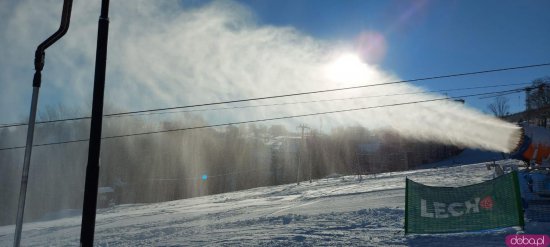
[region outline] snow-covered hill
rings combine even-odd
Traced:
[[[404,217],[404,195],[405,177],[430,185],[457,186],[481,182],[492,178],[493,171],[488,171],[483,163],[467,165],[363,176],[362,181],[355,176],[349,176],[317,180],[312,183],[304,182],[299,185],[293,184],[258,188],[242,191],[161,203],[136,205],[121,205],[99,211],[97,218],[95,243],[100,246],[196,246],[245,245],[286,246],[290,245],[371,246],[503,246],[506,235],[516,233],[518,229],[510,228],[494,231],[441,235],[404,235],[403,227]],[[79,241],[81,217],[75,216],[50,221],[25,223],[22,241],[22,246],[77,246]],[[11,246],[13,239],[14,226],[0,227],[0,242],[2,246]],[[527,222],[525,233],[550,233],[550,224]],[[510,160],[499,163],[517,162]]]

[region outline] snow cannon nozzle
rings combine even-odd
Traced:
[[[528,161],[529,157],[533,155],[527,154],[530,149],[531,144],[532,146],[532,139],[531,137],[527,135],[526,130],[527,125],[520,125],[520,135],[519,140],[515,147],[510,153],[509,159],[510,158],[520,160]]]
[[[520,135],[518,141],[515,146],[510,153],[513,154],[518,152],[522,146],[523,143],[525,143],[525,131],[524,127],[520,125]]]

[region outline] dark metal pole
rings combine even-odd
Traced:
[[[80,241],[80,246],[89,247],[93,246],[95,225],[98,187],[101,138],[105,81],[107,52],[108,31],[109,23],[108,15],[109,5],[109,0],[102,0],[101,13],[98,24],[98,30],[95,71],[93,97],[91,125],[89,147],[84,196],[82,222]]]
[[[59,27],[57,31],[40,44],[37,48],[35,55],[34,66],[35,64],[35,72],[33,80],[33,90],[29,118],[26,143],[24,160],[18,205],[18,208],[16,222],[16,227],[14,239],[14,246],[17,247],[20,245],[21,236],[25,205],[27,187],[28,183],[28,177],[32,151],[34,131],[37,105],[38,101],[39,91],[41,84],[41,72],[44,66],[45,52],[46,49],[58,40],[68,31],[70,20],[72,5],[72,0],[64,0],[60,27]]]

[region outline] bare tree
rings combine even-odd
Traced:
[[[505,116],[509,114],[509,99],[503,96],[498,96],[495,98],[495,102],[492,103],[488,105],[488,109],[497,117],[501,117]]]
[[[550,91],[548,87],[550,84],[550,77],[546,76],[546,77],[539,78],[532,81],[532,86],[527,90],[526,95],[526,107],[528,110],[533,109],[540,109],[538,108],[546,107],[550,105]]]

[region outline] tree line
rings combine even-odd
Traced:
[[[285,125],[249,124],[138,136],[103,140],[100,161],[100,179],[99,186],[113,189],[106,198],[99,197],[100,208],[113,204],[146,203],[166,201],[233,191],[263,186],[283,184],[322,178],[332,174],[362,174],[413,168],[417,164],[435,161],[457,153],[458,148],[452,149],[444,145],[404,139],[390,130],[370,130],[360,126],[338,127],[326,134],[312,128],[304,134],[289,131]],[[31,163],[25,220],[40,220],[45,214],[63,209],[80,209],[82,204],[88,143],[83,142],[34,148]],[[24,149],[0,151],[0,225],[14,224],[21,176]],[[104,121],[104,136],[126,134],[207,125],[207,121],[197,114],[185,113],[180,118],[160,121],[152,121],[145,118],[111,119]],[[35,143],[51,142],[86,138],[90,127],[88,121],[73,121],[37,125]],[[0,132],[0,147],[14,146],[25,140],[26,128],[2,128]],[[39,116],[42,121],[57,119],[76,113],[59,107],[48,109]],[[393,157],[402,157],[406,160],[389,159]]]

